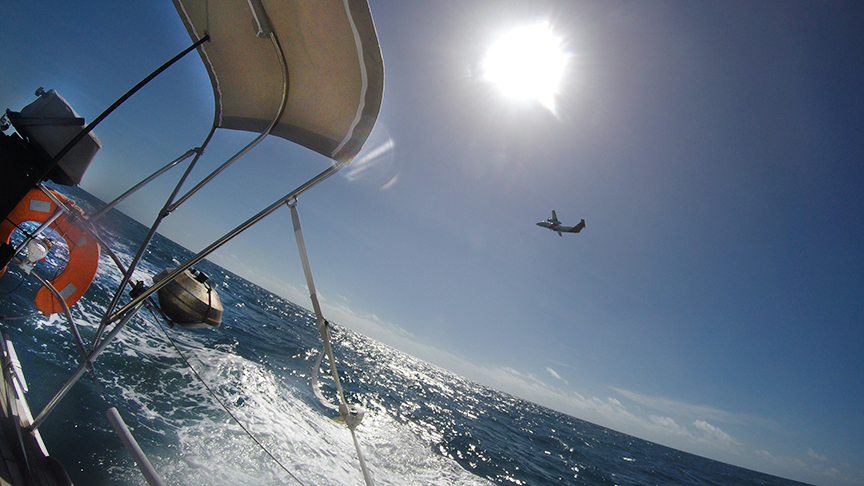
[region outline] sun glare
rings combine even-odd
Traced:
[[[554,34],[549,24],[541,23],[513,30],[501,37],[488,51],[482,63],[483,78],[498,86],[504,94],[513,98],[520,99],[536,100],[551,111],[555,111],[555,98],[570,55],[564,52],[561,39]]]

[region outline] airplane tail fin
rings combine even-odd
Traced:
[[[572,228],[569,232],[579,233],[581,230],[585,228],[585,221],[583,218],[577,225]]]

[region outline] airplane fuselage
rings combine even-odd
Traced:
[[[549,229],[556,232],[562,237],[564,232],[573,233],[579,233],[585,226],[585,220],[583,219],[576,226],[567,226],[561,225],[554,210],[553,211],[553,217],[543,221],[537,222],[536,225],[542,227]]]

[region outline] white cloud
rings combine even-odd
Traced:
[[[311,306],[309,299],[309,293],[306,287],[299,288],[282,279],[273,278],[269,273],[261,272],[258,268],[247,265],[238,255],[224,250],[214,252],[208,256],[208,260],[224,268],[229,269],[234,273],[270,291],[287,299],[292,302],[301,306],[307,307]]]
[[[662,429],[668,431],[670,434],[688,437],[692,437],[691,433],[686,428],[679,425],[675,422],[675,420],[669,417],[662,417],[654,415],[650,415],[649,418],[650,422],[658,426]]]
[[[774,460],[774,456],[769,452],[765,450],[757,450],[753,452],[758,456],[764,459],[769,460]]]
[[[688,403],[661,397],[648,396],[635,392],[618,388],[610,387],[614,390],[630,400],[658,411],[668,414],[732,423],[740,423],[744,421],[742,417],[713,407]]]
[[[825,463],[830,463],[830,459],[816,452],[811,447],[805,451],[808,458],[820,461],[815,464],[808,464],[804,459],[774,455],[765,450],[755,450],[755,455],[770,473],[801,477],[805,481],[818,484],[859,485],[864,484],[864,477],[860,472],[852,471],[849,464],[842,465],[844,471]]]
[[[409,354],[428,360],[430,355],[434,356],[438,352],[436,348],[418,343],[414,335],[398,325],[382,320],[376,314],[358,312],[349,306],[346,298],[335,298],[341,302],[332,303],[325,300],[321,302],[324,313],[330,321],[338,324],[397,348]]]
[[[668,417],[660,417],[652,414],[649,418],[651,422],[665,427],[676,428],[680,428],[676,422],[672,419]]]
[[[697,420],[693,422],[694,427],[703,432],[703,435],[698,439],[720,449],[729,449],[733,446],[741,445],[740,443],[719,428],[703,420]]]
[[[828,461],[828,458],[815,452],[812,448],[808,448],[806,452],[808,457],[821,461],[826,462]]]
[[[564,382],[565,383],[567,383],[567,380],[564,380],[555,370],[550,367],[547,367],[546,369],[548,373],[554,377],[555,378]]]

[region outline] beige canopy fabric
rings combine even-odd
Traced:
[[[287,65],[288,77],[288,93],[286,108],[270,133],[309,148],[334,160],[345,161],[355,156],[367,138],[377,118],[383,92],[383,62],[368,3],[363,0],[174,0],[175,5],[192,39],[196,41],[209,33],[211,40],[198,48],[212,82],[216,103],[216,126],[223,128],[264,132],[278,112],[282,98],[283,76],[278,52],[269,36],[270,28],[274,32]]]

